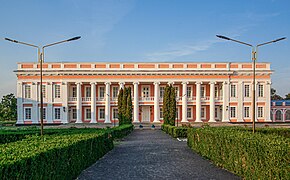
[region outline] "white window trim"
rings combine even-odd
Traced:
[[[60,99],[61,97],[61,85],[59,84],[54,84],[53,87],[53,97],[56,99]],[[56,86],[59,86],[59,97],[56,97],[57,93],[56,92]]]
[[[237,106],[230,106],[229,108],[230,112],[230,119],[236,119],[237,117]],[[232,118],[231,109],[233,107],[235,108],[235,116],[233,117]]]
[[[89,107],[85,107],[84,110],[84,120],[88,121],[92,119],[91,118],[89,119],[88,120],[87,114],[87,110],[90,109],[91,110],[91,108]],[[91,116],[91,111],[90,113]]]
[[[103,100],[106,96],[105,97],[106,93],[106,90],[104,85],[100,85],[102,86],[98,86],[98,97],[99,99],[103,98]],[[101,95],[101,91],[99,90],[102,88],[104,88],[104,97],[99,96]]]
[[[72,86],[70,89],[70,93],[71,97],[78,97],[77,96],[77,87],[76,86]],[[73,90],[75,87],[75,96],[73,94]]]
[[[191,114],[190,112],[191,116],[190,114],[191,117],[188,117],[186,114],[188,120],[189,119],[193,119],[193,107],[187,107],[187,112],[188,114],[188,109],[191,109]]]
[[[84,89],[84,97],[89,98],[90,98],[92,93],[91,90],[91,86],[85,86]],[[90,92],[90,96],[87,96],[87,90],[88,88]]]
[[[246,119],[251,119],[251,108],[248,106],[244,106],[243,111],[243,118]],[[249,117],[245,117],[245,108],[248,107],[249,109]]]
[[[261,97],[259,98],[264,97],[264,86],[263,84],[258,84],[258,97]],[[262,86],[263,87],[262,90],[262,96],[260,96],[260,86]]]
[[[204,116],[203,118],[201,113],[201,119],[204,120],[206,120],[206,107],[201,107],[201,111],[202,113],[202,109],[204,109]]]
[[[24,120],[29,121],[33,120],[32,119],[32,107],[24,107]],[[31,114],[30,115],[30,119],[26,119],[26,109],[30,109]]]
[[[32,88],[30,84],[25,84],[23,90],[24,88],[24,98],[27,99],[31,99],[32,97]],[[26,93],[27,91],[26,92],[26,87],[30,87],[30,91],[29,89],[30,93]],[[29,97],[28,98],[28,96],[29,96]]]
[[[43,107],[43,112],[45,112],[45,116],[43,118],[45,121],[47,118],[46,119],[47,115],[46,107]],[[41,116],[40,117],[41,113],[41,107],[39,107],[39,112],[38,110],[39,114],[39,119]]]
[[[54,107],[53,110],[53,120],[61,120],[62,118],[61,107]],[[55,115],[55,109],[60,109],[60,118],[58,119],[56,119],[56,115],[55,117],[56,113]]]
[[[176,85],[175,85],[172,87],[177,88],[177,90],[176,97],[180,97],[180,86]]]
[[[113,107],[112,110],[112,115],[111,113],[112,120],[118,120],[118,118],[114,118],[114,110],[117,109],[118,111],[118,108],[117,107]]]
[[[237,85],[235,84],[230,84],[230,97],[232,98],[236,98],[237,96]],[[232,90],[232,86],[236,87],[235,88],[234,93],[235,96],[233,96]]]
[[[144,87],[148,87],[148,92],[149,90],[148,97],[151,97],[151,93],[150,90],[151,92],[150,85],[141,85],[141,96],[143,97],[144,88],[143,90]]]
[[[264,107],[262,106],[258,106],[257,109],[257,118],[259,119],[263,119],[264,117]],[[260,118],[259,115],[259,108],[262,108],[262,115]],[[282,118],[284,114],[285,113],[283,113]]]
[[[252,87],[248,84],[244,84],[244,97],[248,98],[251,97],[251,92],[250,94],[251,88],[250,87]],[[248,96],[246,96],[246,86],[248,86],[249,87],[248,89],[249,93],[248,91]]]
[[[161,110],[162,108],[162,118],[161,118],[160,113],[161,111],[159,109],[159,119],[162,120],[163,120],[164,113],[163,108],[164,107],[160,107]]]
[[[187,88],[187,91],[188,89],[189,87],[190,89],[190,96],[188,95],[188,91],[187,92],[186,90],[187,96],[187,98],[189,98],[193,97],[193,86],[192,85],[188,85]]]
[[[206,85],[201,85],[200,94],[201,98],[205,98],[206,96]],[[203,86],[204,90],[203,94],[202,95],[202,90],[201,90]]]
[[[76,108],[75,108],[71,108],[71,118],[72,120],[76,120],[77,118],[77,112]],[[76,118],[73,118],[73,110],[75,109],[76,113]]]
[[[111,88],[111,92],[112,98],[118,98],[119,88],[120,90],[119,86],[113,85]],[[114,97],[114,88],[118,89],[117,90],[117,95],[118,96]]]
[[[101,120],[105,120],[105,107],[98,107],[98,119]],[[104,118],[100,118],[100,110],[103,109],[104,111]]]
[[[164,96],[166,86],[162,85],[159,87],[159,98],[163,98],[161,95],[161,87],[164,88],[163,94]]]

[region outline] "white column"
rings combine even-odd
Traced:
[[[61,88],[62,88],[61,92],[62,96],[61,94],[62,100],[62,105],[63,109],[61,110],[63,110],[62,123],[64,123],[64,124],[68,123],[68,83],[66,82],[62,82]]]
[[[264,112],[265,114],[265,120],[266,122],[270,122],[272,121],[271,118],[271,82],[267,82],[265,85],[265,94],[264,94],[266,101]]]
[[[47,118],[46,116],[47,123],[53,123],[53,105],[52,107],[53,101],[53,85],[50,81],[48,84],[47,82],[47,103],[46,112]]]
[[[134,118],[133,122],[136,123],[140,122],[139,121],[139,101],[138,90],[138,86],[139,82],[135,82],[133,83],[134,87]]]
[[[123,89],[124,91],[124,88],[125,82],[119,82],[119,89]]]
[[[243,104],[244,98],[244,84],[242,80],[240,80],[240,82],[238,84],[238,91],[237,96],[238,94],[238,100],[237,115],[237,122],[243,122],[243,113],[244,109],[243,111],[244,108]]]
[[[228,100],[230,95],[229,94],[229,85],[227,81],[224,81],[223,84],[223,102],[222,117],[222,122],[229,122],[229,115],[228,117],[229,113],[228,114],[229,110]]]
[[[201,82],[196,82],[196,118],[195,122],[202,122],[201,119]]]
[[[40,113],[38,105],[39,104],[41,103],[38,103],[38,90],[37,86],[38,87],[36,82],[32,82],[31,92],[32,108],[31,117],[32,123],[36,123],[34,124],[40,123],[39,115]]]
[[[105,100],[105,122],[103,123],[111,123],[110,116],[110,86],[111,82],[105,82],[106,87],[105,96],[106,97]]]
[[[159,119],[160,118],[159,115],[160,117],[159,111],[160,113],[159,102],[159,86],[160,82],[156,82],[152,83],[154,84],[154,121],[152,122],[160,122]]]
[[[97,123],[96,118],[96,84],[98,83],[94,82],[89,83],[91,84],[91,119],[90,123]]]
[[[17,98],[16,96],[17,100],[17,123],[15,124],[24,124],[23,109],[23,84],[22,82],[18,82],[17,85]]]
[[[210,117],[209,122],[216,122],[215,119],[215,82],[210,82]]]
[[[187,117],[187,86],[188,82],[182,82],[182,118],[181,122],[188,122]]]
[[[77,87],[77,101],[76,106],[77,114],[77,118],[76,123],[83,123],[82,120],[82,100],[81,87],[82,83],[80,82],[78,82],[76,83]]]

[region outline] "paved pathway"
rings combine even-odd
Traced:
[[[240,179],[240,178],[223,169],[218,168],[192,151],[187,146],[186,142],[180,142],[172,138],[160,130],[134,130],[130,135],[125,138],[125,140],[117,143],[116,147],[93,165],[82,172],[78,178],[82,180],[85,179],[121,179],[125,180],[130,179]]]

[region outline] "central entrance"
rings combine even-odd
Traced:
[[[150,106],[142,106],[142,122],[150,122]]]

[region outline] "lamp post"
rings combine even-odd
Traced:
[[[5,40],[15,43],[21,44],[37,48],[38,50],[38,63],[40,63],[40,107],[40,115],[41,133],[41,137],[43,134],[43,101],[42,84],[42,79],[43,81],[42,73],[43,75],[42,71],[44,59],[44,48],[55,45],[62,43],[71,41],[80,39],[81,37],[82,36],[78,36],[76,37],[75,37],[65,40],[49,44],[46,45],[41,47],[36,45],[23,42],[15,40],[9,39],[10,38],[5,38]],[[42,48],[42,53],[41,51]]]
[[[256,63],[257,57],[258,47],[268,44],[273,43],[286,39],[286,37],[281,38],[270,41],[253,46],[254,45],[250,44],[240,41],[224,36],[220,35],[215,35],[219,38],[226,40],[232,41],[249,46],[252,48],[252,54],[253,72],[253,77],[252,94],[252,113],[253,133],[255,133],[255,129],[256,111],[256,81]]]

